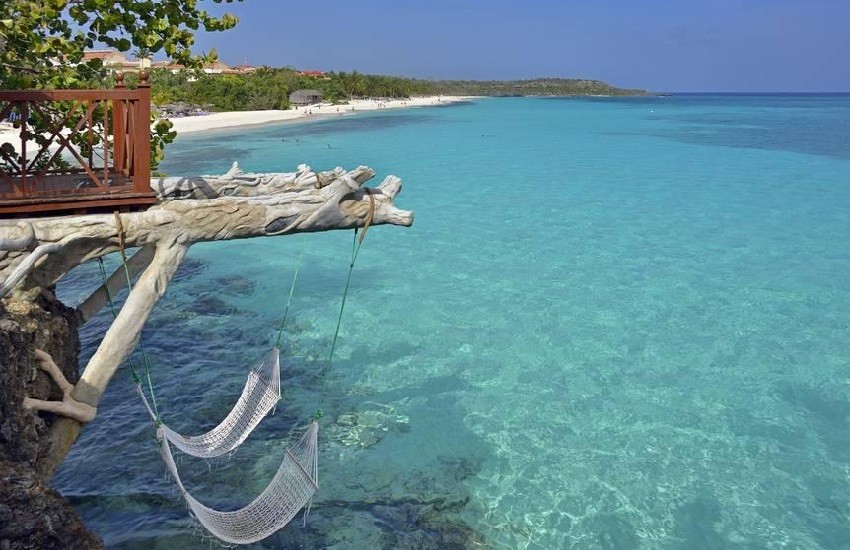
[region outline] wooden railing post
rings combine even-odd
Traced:
[[[127,101],[123,99],[112,99],[113,123],[113,132],[114,144],[113,155],[114,169],[119,173],[129,177],[126,155],[126,115]],[[123,91],[125,88],[124,77],[123,73],[117,73],[115,77],[115,88]]]
[[[134,173],[133,183],[134,191],[140,193],[150,193],[150,132],[151,100],[150,85],[147,71],[139,71],[137,115],[135,119],[135,125],[133,129]]]
[[[21,169],[21,184],[24,194],[30,191],[28,183],[28,171],[27,169],[29,160],[27,156],[27,146],[29,138],[29,133],[27,124],[29,117],[29,101],[24,101],[21,105],[20,115],[21,117],[20,135],[21,143],[20,165]]]

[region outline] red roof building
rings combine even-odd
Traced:
[[[123,53],[110,49],[104,50],[91,50],[84,52],[82,63],[86,63],[92,60],[101,60],[104,66],[113,69],[134,70],[138,70],[140,65],[138,60],[129,61]]]

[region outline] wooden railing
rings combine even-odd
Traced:
[[[0,138],[0,202],[7,206],[18,201],[29,204],[57,204],[62,201],[90,201],[97,197],[105,205],[104,199],[122,197],[125,205],[132,196],[148,198],[144,202],[151,203],[150,170],[150,88],[145,73],[141,73],[138,88],[127,89],[122,75],[116,75],[116,85],[113,89],[95,90],[0,90],[0,119],[12,123],[17,144]],[[34,210],[53,209],[48,206]]]

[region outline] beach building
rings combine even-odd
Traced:
[[[308,77],[321,79],[325,80],[329,80],[330,76],[324,71],[316,70],[308,70],[306,71],[299,71],[298,75],[302,77]]]
[[[186,69],[184,66],[167,60],[163,61],[156,61],[152,63],[152,67],[156,69],[165,69],[169,70],[172,74],[176,74]]]
[[[242,64],[231,68],[238,74],[248,74],[253,73],[257,71],[257,67],[250,65],[246,64]]]
[[[245,64],[236,66],[231,66],[219,60],[213,62],[204,64],[201,69],[205,74],[248,74],[256,72],[257,68],[253,66]],[[184,66],[170,61],[158,61],[151,64],[155,68],[167,69],[175,75],[187,69]]]
[[[82,63],[86,63],[92,60],[98,59],[102,61],[103,66],[111,70],[132,71],[139,69],[140,65],[139,60],[130,60],[122,53],[112,49],[106,49],[102,50],[91,50],[84,52]]]
[[[221,74],[234,72],[233,71],[230,66],[220,60],[216,60],[216,61],[205,63],[202,67],[203,72],[207,74]]]
[[[183,66],[168,60],[154,61],[148,58],[134,59],[129,59],[122,53],[113,49],[103,49],[101,50],[89,50],[84,53],[83,64],[95,59],[101,60],[104,66],[111,71],[133,72],[142,69],[165,69],[175,74],[187,69]],[[245,63],[237,66],[231,66],[221,60],[205,63],[200,70],[209,75],[224,74],[249,74],[257,71],[257,67]]]
[[[291,93],[289,97],[289,101],[291,105],[296,107],[315,104],[321,102],[323,97],[321,91],[310,89],[304,89],[300,90],[297,90]]]
[[[209,74],[233,74],[237,72],[227,64],[219,60],[207,63],[204,63],[201,68],[202,72]],[[161,68],[169,70],[174,74],[179,73],[187,69],[183,65],[169,61],[159,61],[153,63],[153,68]]]

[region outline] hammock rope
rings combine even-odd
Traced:
[[[317,402],[317,410],[315,416],[316,420],[322,418],[324,414],[322,407],[327,386],[327,374],[331,368],[340,330],[353,271],[358,256],[366,236],[373,220],[376,206],[374,197],[370,189],[363,188],[369,198],[370,204],[366,219],[365,219],[363,231],[358,238],[358,230],[355,226],[348,273],[343,291],[339,312],[326,366],[320,370],[320,390]]]
[[[132,283],[126,255],[126,248],[125,233],[122,221],[119,212],[115,211],[114,216],[118,230],[119,250],[122,265],[128,289],[132,290]],[[153,387],[152,379],[146,349],[139,338],[139,345],[145,374],[145,378],[151,397],[152,410],[155,414],[154,420],[157,426],[162,424]],[[115,309],[109,294],[108,285],[104,280],[104,287],[110,302],[111,311],[115,316]],[[140,383],[139,378],[131,363],[131,373],[138,386]],[[105,270],[104,272],[101,258],[101,267],[102,273],[105,277]]]
[[[275,344],[276,348],[280,349],[283,333],[295,288],[296,283],[306,248],[306,239],[302,237],[301,249],[300,250],[289,292],[286,305],[284,309]]]

